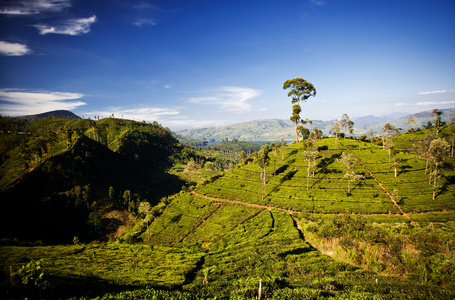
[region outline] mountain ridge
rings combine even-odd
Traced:
[[[282,138],[286,140],[295,140],[295,126],[293,122],[289,120],[279,119],[265,119],[263,120],[255,120],[247,122],[242,122],[220,127],[216,127],[195,129],[190,129],[175,131],[175,133],[187,139],[212,141],[211,140],[219,141],[227,139],[231,140],[235,139],[239,140],[254,141],[277,141]],[[422,127],[434,119],[430,110],[412,114],[396,113],[383,116],[367,116],[354,119],[354,136],[365,134],[372,128],[375,134],[380,136],[382,127],[388,122],[397,128],[401,128],[402,132],[407,131],[411,127],[405,122],[412,116],[417,118],[419,123],[418,127]],[[313,120],[311,124],[305,126],[311,130],[316,127],[326,136],[332,135],[332,128],[335,120],[326,121],[318,120]],[[439,110],[444,113],[441,116],[442,121],[449,123],[455,114],[455,108]]]

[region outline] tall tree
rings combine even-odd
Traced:
[[[313,177],[314,175],[314,168],[316,163],[315,163],[318,156],[318,152],[315,144],[312,140],[307,143],[304,144],[307,144],[303,153],[304,160],[308,162],[307,173],[307,190],[309,190],[309,184],[311,167],[313,167]]]
[[[270,160],[269,153],[269,144],[268,146],[267,144],[262,146],[258,154],[257,162],[261,169],[261,174],[262,194],[262,200],[264,200],[264,187],[266,183],[266,168],[268,165]]]
[[[414,126],[417,126],[418,124],[418,119],[412,116],[410,117],[409,118],[406,123],[407,124],[410,126],[409,132],[411,133],[411,144],[413,144],[413,133],[415,130]]]
[[[388,135],[387,134],[384,138],[383,147],[388,150],[389,162],[389,168],[390,170],[391,156],[391,152],[394,146],[393,139],[392,141],[392,136]]]
[[[371,143],[375,142],[374,141],[374,130],[371,128],[369,132],[370,140]]]
[[[339,119],[336,119],[334,124],[332,128],[332,133],[334,133],[336,138],[335,149],[337,149],[337,146],[338,134],[340,130],[340,124],[338,120]]]
[[[356,174],[354,168],[356,160],[355,156],[351,153],[347,154],[343,151],[340,161],[345,165],[346,169],[346,173],[344,177],[348,179],[348,194],[351,192],[350,187],[350,182],[353,181],[360,180],[366,178],[362,175],[358,174]]]
[[[240,156],[242,160],[243,164],[245,164],[245,161],[247,157],[246,153],[243,149],[240,154]]]
[[[431,134],[427,134],[425,138],[419,141],[419,143],[417,147],[416,146],[416,151],[418,155],[426,160],[425,174],[427,174],[428,170],[430,155],[429,149],[430,149],[431,142],[435,139],[435,135]]]
[[[284,161],[284,147],[286,146],[286,142],[283,137],[282,139],[281,137],[280,149],[281,147],[280,151],[281,150],[282,161]]]
[[[342,128],[346,138],[347,134],[347,132],[350,132],[352,135],[352,128],[354,124],[354,122],[350,120],[349,116],[347,114],[343,114],[343,115],[340,121],[341,128]]]
[[[128,211],[132,212],[131,211],[130,207],[131,196],[131,192],[130,190],[126,190],[123,195],[123,198],[128,207]]]
[[[295,123],[295,129],[296,139],[296,143],[300,142],[299,141],[298,136],[299,136],[299,132],[301,129],[298,124],[300,123],[301,119],[300,115],[301,109],[300,105],[299,104],[295,104],[293,105],[292,114],[290,120]],[[304,128],[303,126],[300,127]]]
[[[301,78],[295,78],[293,79],[289,79],[284,82],[283,89],[289,89],[288,96],[292,98],[291,103],[294,104],[293,108],[293,112],[290,119],[295,123],[296,131],[296,141],[298,144],[298,135],[297,126],[301,119],[300,116],[301,109],[300,104],[301,101],[305,102],[310,97],[316,95],[316,90],[313,84]],[[297,118],[296,113],[298,116]]]
[[[439,132],[439,127],[440,125],[442,112],[437,109],[433,109],[432,112],[432,114],[434,118],[434,125],[436,132],[436,136],[438,136]]]
[[[143,201],[145,202],[140,202],[138,212],[145,215],[145,219],[147,228],[147,231],[148,241],[150,241],[149,222],[149,217],[151,213],[151,207],[149,202]]]
[[[429,149],[431,160],[435,167],[433,177],[434,175],[433,196],[433,200],[434,200],[436,196],[436,192],[438,176],[438,166],[442,165],[447,156],[449,156],[450,152],[450,145],[443,139],[439,138],[432,141]]]

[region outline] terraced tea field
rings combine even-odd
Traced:
[[[122,236],[121,241],[141,241],[138,245],[119,244],[49,247],[4,247],[0,253],[5,265],[17,266],[30,260],[43,259],[42,264],[49,273],[63,281],[76,278],[114,282],[127,288],[142,287],[137,291],[106,294],[106,298],[113,297],[127,299],[166,299],[170,295],[159,291],[166,288],[177,290],[172,294],[175,299],[253,299],[258,296],[258,284],[262,282],[261,297],[269,299],[314,299],[325,297],[336,299],[453,299],[455,295],[455,188],[453,184],[455,158],[448,158],[441,172],[442,176],[436,199],[432,200],[433,187],[425,173],[425,162],[406,148],[399,149],[397,156],[399,160],[396,177],[393,163],[389,166],[389,152],[378,145],[345,139],[338,140],[338,150],[334,147],[335,139],[321,139],[313,176],[307,177],[307,163],[303,157],[301,144],[287,146],[283,158],[270,152],[271,160],[266,169],[265,195],[263,201],[259,166],[253,162],[240,166],[205,184],[198,184],[192,192],[182,192],[175,196],[160,216],[156,217],[147,230],[145,222],[139,222],[133,229]],[[354,172],[364,176],[363,180],[351,182],[349,194],[345,166],[340,160],[343,152],[355,154]]]

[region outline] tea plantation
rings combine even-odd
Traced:
[[[33,297],[46,298],[153,299],[302,299],[455,299],[455,170],[455,158],[449,156],[440,168],[436,196],[433,201],[433,180],[425,173],[426,161],[415,154],[408,135],[396,136],[394,158],[389,162],[389,151],[379,144],[339,138],[336,149],[334,137],[318,141],[318,155],[313,168],[308,169],[308,161],[304,159],[302,143],[271,151],[264,188],[261,183],[261,169],[252,157],[232,170],[196,186],[189,192],[181,192],[170,198],[164,210],[148,224],[143,219],[117,240],[106,244],[54,246],[5,246],[0,248],[0,257],[4,275],[2,279],[3,298]],[[343,154],[355,157],[351,171],[360,176],[359,180],[348,182],[345,165],[342,160]],[[425,137],[425,131],[414,135],[416,142]]]

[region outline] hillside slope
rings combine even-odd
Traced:
[[[310,176],[307,190],[308,163],[303,159],[302,144],[288,146],[283,154],[270,152],[271,161],[268,167],[264,200],[261,196],[260,167],[252,161],[204,184],[198,185],[193,192],[177,195],[160,216],[153,221],[147,231],[144,222],[122,238],[126,240],[139,238],[148,243],[167,246],[200,245],[204,251],[200,265],[195,265],[194,273],[185,288],[191,290],[205,290],[210,294],[221,290],[232,297],[239,295],[252,297],[256,294],[258,281],[262,278],[265,294],[279,298],[285,295],[312,295],[355,298],[373,296],[385,299],[434,298],[449,299],[455,296],[454,275],[452,271],[455,227],[453,220],[455,213],[454,158],[447,159],[442,175],[442,185],[435,200],[432,200],[432,188],[424,171],[426,162],[404,147],[397,154],[400,161],[398,175],[394,176],[394,166],[389,167],[388,152],[378,145],[346,139],[339,140],[335,150],[335,139],[321,139],[314,177]],[[355,154],[356,160],[354,172],[365,176],[364,180],[352,182],[349,193],[345,167],[339,159],[343,152]],[[395,138],[410,144],[408,135]],[[448,134],[445,128],[441,135]],[[421,138],[427,133],[421,132]]]
[[[107,208],[112,209],[124,209],[135,212],[140,201],[149,201],[152,205],[158,203],[159,199],[179,191],[184,182],[172,175],[166,173],[166,169],[172,166],[171,158],[179,158],[181,147],[171,135],[169,131],[156,124],[143,124],[126,120],[106,119],[98,121],[57,118],[53,117],[27,122],[20,120],[2,124],[20,129],[28,134],[2,133],[2,164],[0,170],[1,177],[2,225],[1,237],[14,238],[31,241],[40,240],[53,243],[68,243],[76,236],[83,240],[94,238],[102,227],[102,211]],[[129,196],[123,196],[127,190]]]

